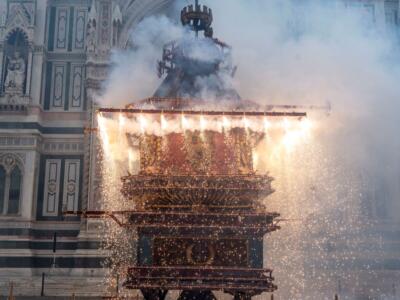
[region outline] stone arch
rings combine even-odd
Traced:
[[[23,28],[19,27],[13,27],[9,29],[5,32],[4,39],[4,41],[7,41],[11,36],[17,32],[19,32],[24,36],[24,40],[25,38],[27,45],[29,42],[29,36],[28,34]]]
[[[129,42],[129,35],[132,29],[146,17],[160,13],[164,11],[174,3],[174,0],[138,0],[134,1],[121,1],[121,8],[124,13],[124,22],[118,44],[119,48],[125,49]]]
[[[20,170],[23,176],[24,174],[24,165],[23,161],[19,156],[12,153],[7,153],[1,154],[0,152],[0,165],[1,165],[5,168],[6,172],[11,172],[14,167],[17,166]]]
[[[8,50],[11,51],[15,51],[15,49],[9,49],[7,48],[13,46],[12,43],[14,43],[14,39],[20,39],[20,44],[22,41],[23,45],[17,45],[22,49],[18,49],[18,50],[22,50],[27,54],[29,50],[29,40],[28,35],[25,30],[19,27],[15,27],[11,29],[6,33],[4,42],[5,52],[7,53]]]
[[[0,154],[0,166],[2,171],[2,181],[3,187],[0,191],[1,195],[0,196],[0,215],[16,215],[20,214],[21,208],[23,188],[24,176],[24,165],[22,160],[19,156],[12,153],[6,153],[4,154]]]

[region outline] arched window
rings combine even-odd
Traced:
[[[0,165],[0,214],[3,212],[4,208],[5,193],[6,179],[6,172],[4,168]]]
[[[22,175],[20,170],[18,166],[15,166],[13,170],[11,171],[10,178],[9,192],[8,199],[8,207],[7,214],[17,214],[19,211],[20,198],[21,194],[22,179]]]
[[[7,215],[14,216],[19,214],[20,210],[22,194],[23,170],[22,172],[21,165],[17,157],[10,154],[4,156],[0,156],[0,215]]]

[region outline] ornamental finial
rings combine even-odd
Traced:
[[[184,7],[181,12],[181,21],[183,26],[188,26],[191,30],[195,32],[197,37],[199,32],[204,31],[204,36],[212,38],[213,34],[213,30],[211,26],[213,19],[212,10],[205,5],[201,6],[197,0],[195,0],[195,6],[191,5]]]

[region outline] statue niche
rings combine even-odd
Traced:
[[[28,45],[23,33],[18,29],[11,34],[7,40],[5,50],[5,74],[3,84],[3,91],[7,94],[24,94],[26,83],[27,67]]]

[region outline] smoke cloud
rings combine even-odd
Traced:
[[[378,10],[370,10],[361,3],[347,6],[340,1],[204,0],[203,2],[213,9],[215,36],[233,46],[233,61],[239,67],[234,79],[226,78],[228,85],[233,85],[242,97],[262,104],[331,105],[330,115],[315,114],[316,126],[312,142],[285,156],[268,155],[268,144],[261,151],[267,158],[259,160],[275,178],[275,195],[266,202],[268,207],[282,213],[283,217],[301,220],[283,224],[283,229],[267,238],[267,265],[275,269],[282,299],[323,299],[339,293],[352,299],[366,295],[377,297],[395,297],[380,279],[376,270],[385,263],[385,233],[381,232],[373,236],[369,235],[376,221],[400,222],[400,138],[398,133],[400,100],[400,66],[399,35],[379,17]],[[114,68],[99,103],[103,106],[120,106],[151,96],[162,81],[157,77],[156,64],[161,57],[163,44],[187,35],[177,21],[156,15],[142,21],[132,33],[133,50],[114,52],[113,57]],[[187,1],[178,1],[173,4],[177,16]],[[382,242],[378,245],[365,245],[375,239]],[[207,80],[198,80],[202,84],[207,91]],[[363,282],[374,282],[374,286],[365,286]]]
[[[105,91],[103,95],[99,97],[98,101],[99,105],[109,107],[109,106],[118,107],[131,103],[136,100],[144,99],[151,96],[161,82],[157,75],[157,61],[161,59],[163,47],[166,43],[183,37],[185,30],[175,22],[164,16],[155,16],[144,19],[134,30],[131,35],[133,49],[125,50],[117,50],[113,52],[111,58],[113,67],[109,78],[104,87]]]

